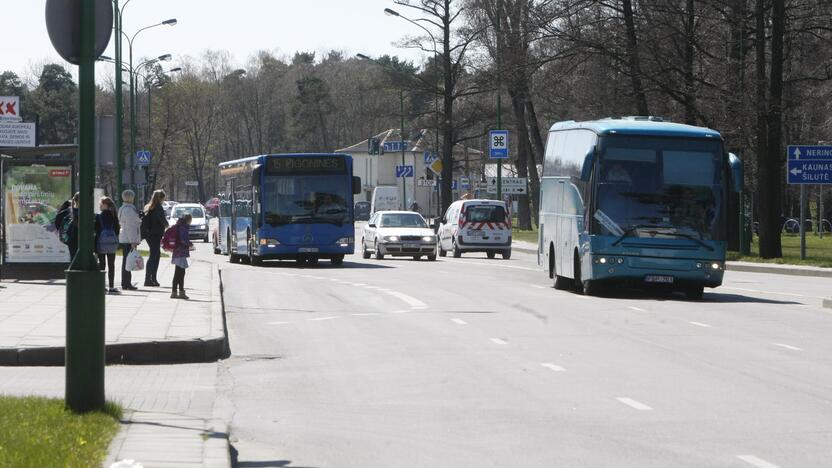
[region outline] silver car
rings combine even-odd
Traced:
[[[377,260],[382,260],[385,255],[396,256],[409,256],[418,261],[422,256],[426,256],[428,260],[435,261],[437,256],[437,238],[424,219],[419,213],[408,211],[380,211],[374,213],[363,230],[361,243],[363,254],[363,258],[368,259],[374,254]]]

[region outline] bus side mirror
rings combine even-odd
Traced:
[[[593,145],[588,151],[585,156],[584,161],[581,172],[581,181],[589,181],[591,174],[592,169],[595,158],[595,148]]]
[[[360,177],[354,177],[356,176],[352,177],[352,191],[354,195],[359,194],[362,192],[362,185]]]
[[[744,175],[742,162],[740,158],[733,153],[728,153],[728,160],[731,172],[733,191],[739,193],[743,191],[744,187]]]

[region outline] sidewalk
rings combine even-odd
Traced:
[[[124,291],[119,295],[106,295],[106,334],[107,362],[140,364],[184,362],[212,362],[222,357],[226,346],[220,292],[220,277],[216,265],[196,260],[189,269],[186,278],[186,288],[190,301],[169,299],[170,287],[148,288],[140,287],[139,291]],[[0,365],[45,366],[62,366],[64,361],[65,327],[65,280],[60,280],[0,282]],[[171,283],[174,268],[170,263],[170,259],[162,258],[159,273],[159,280],[164,286]],[[133,279],[143,279],[143,272],[138,272]]]

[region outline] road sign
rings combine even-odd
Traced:
[[[787,180],[788,184],[832,184],[832,146],[805,146],[789,145],[787,151]]]
[[[198,181],[197,181],[187,180],[189,181],[185,181],[185,186],[190,186],[197,187],[198,185]]]
[[[36,140],[36,123],[12,122],[6,122],[0,121],[0,147],[34,147]]]
[[[22,122],[20,103],[18,96],[0,96],[0,121]]]
[[[74,65],[78,65],[81,57],[80,23],[81,7],[80,2],[69,0],[46,0],[46,26],[51,43],[60,56]],[[108,46],[113,28],[113,8],[110,0],[94,0],[95,27],[94,46],[94,57],[98,58]]]
[[[469,189],[471,184],[470,183],[470,179],[467,177],[460,177],[459,182],[462,189]]]
[[[476,183],[475,181],[474,188],[477,190],[486,190],[488,186],[487,182],[485,182],[477,181]]]
[[[508,158],[509,152],[509,134],[508,130],[491,130],[489,133],[489,154],[491,159],[504,159]]]
[[[443,164],[441,159],[436,159],[427,167],[433,172],[437,175],[441,175],[443,167]]]
[[[437,180],[435,179],[418,179],[417,184],[420,187],[433,187],[437,185]]]
[[[385,141],[383,144],[383,152],[401,152],[404,146],[406,151],[406,147],[407,141]]]
[[[414,167],[411,165],[407,165],[403,166],[396,166],[396,178],[407,178],[414,177]]]
[[[504,193],[513,194],[524,194],[528,193],[527,188],[527,178],[513,177],[502,177],[502,189]],[[493,194],[497,193],[497,177],[490,177],[486,180],[488,184],[487,189],[487,193]]]
[[[427,151],[423,153],[424,163],[424,164],[429,165],[437,159],[438,157],[435,153]]]
[[[152,155],[150,151],[141,150],[136,152],[136,157],[135,164],[138,166],[147,166],[151,164]]]
[[[458,188],[458,181],[456,180],[452,180],[451,183],[451,189],[453,190],[457,190]]]

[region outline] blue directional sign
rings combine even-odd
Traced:
[[[489,155],[491,159],[505,159],[509,157],[509,134],[508,130],[491,130],[489,133]]]
[[[405,141],[385,141],[383,144],[383,149],[385,153],[396,152],[401,152],[404,147],[405,151],[407,142]]]
[[[136,154],[135,164],[138,166],[147,166],[151,164],[152,155],[150,151],[146,151],[142,150],[143,151],[137,151]]]
[[[457,180],[452,180],[451,187],[452,190],[457,190],[458,188],[458,184]]]
[[[789,145],[787,151],[787,180],[788,184],[832,184],[832,146],[807,146]]]
[[[403,166],[396,166],[396,178],[403,178],[414,177],[414,167],[411,165],[407,165]]]

